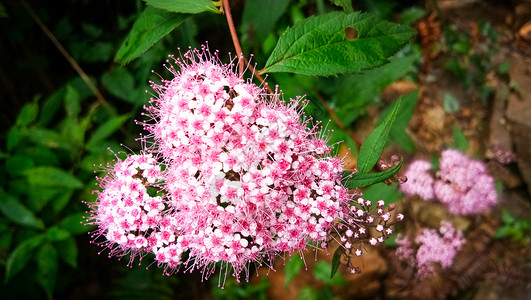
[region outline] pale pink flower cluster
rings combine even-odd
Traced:
[[[146,109],[153,122],[142,123],[150,135],[144,140],[153,139],[152,144],[141,154],[118,160],[105,177],[101,178],[97,201],[92,206],[91,224],[99,225],[94,238],[103,237],[107,240],[100,243],[110,249],[110,255],[129,254],[143,256],[147,253],[153,253],[157,264],[170,273],[183,268],[188,272],[198,268],[206,278],[214,272],[215,263],[222,262],[221,269],[231,265],[235,276],[244,271],[248,274],[247,265],[251,262],[270,264],[272,258],[280,252],[291,252],[305,249],[309,243],[324,248],[337,221],[343,222],[347,237],[361,236],[372,244],[383,242],[383,238],[372,238],[361,222],[378,224],[377,230],[385,237],[390,233],[391,214],[383,210],[383,201],[378,203],[378,218],[373,218],[369,213],[370,203],[364,201],[359,209],[350,206],[351,196],[341,182],[343,167],[341,158],[331,157],[329,148],[315,127],[308,129],[299,101],[292,100],[287,104],[282,103],[277,94],[267,95],[264,89],[240,78],[231,70],[233,66],[222,63],[205,49],[188,51],[182,59],[173,59],[181,71],[168,67],[175,77],[161,85],[151,84],[157,95]],[[361,244],[356,245],[361,254]]]
[[[401,185],[401,189],[407,196],[418,195],[425,200],[436,199],[445,204],[449,211],[454,214],[467,215],[471,215],[483,213],[497,203],[497,195],[493,177],[488,174],[485,164],[479,161],[471,159],[459,151],[453,149],[449,149],[442,152],[440,160],[440,169],[434,177],[430,174],[431,168],[431,164],[427,161],[419,160],[412,163],[404,175],[408,178],[407,182]]]
[[[415,240],[415,245],[407,238],[397,238],[395,243],[399,244],[395,254],[402,260],[408,263],[413,267],[417,269],[419,278],[426,277],[432,275],[435,271],[433,263],[438,263],[444,269],[451,267],[455,257],[465,242],[465,239],[462,232],[454,228],[450,222],[446,221],[442,221],[439,230],[431,229],[423,229],[421,235],[417,236]]]

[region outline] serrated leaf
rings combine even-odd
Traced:
[[[283,0],[270,0],[266,1],[260,0],[247,0],[243,11],[242,18],[241,32],[244,37],[256,45],[264,41],[273,29],[274,25],[283,14],[288,6],[289,1]]]
[[[394,174],[401,168],[402,164],[402,159],[399,164],[390,169],[381,172],[371,173],[353,173],[348,185],[349,188],[359,188],[368,186],[376,183],[381,182],[390,177]]]
[[[215,13],[221,13],[219,9],[214,5],[213,1],[209,0],[143,0],[149,5],[154,7],[172,12],[188,14],[195,14],[208,11]]]
[[[7,260],[6,267],[5,283],[14,276],[24,268],[32,257],[33,250],[39,246],[44,242],[45,238],[44,234],[40,234],[25,240],[18,245],[10,254]]]
[[[78,249],[76,241],[74,237],[70,236],[70,237],[66,239],[56,243],[57,247],[56,248],[58,252],[58,254],[61,260],[62,260],[66,263],[76,269],[77,265]]]
[[[340,264],[340,260],[342,251],[342,247],[340,246],[338,246],[333,255],[332,260],[331,270],[330,277],[332,279],[336,273]]]
[[[27,177],[30,184],[36,186],[57,187],[61,187],[75,189],[82,188],[83,184],[81,181],[71,174],[61,169],[55,167],[45,166],[41,166],[29,169],[24,173]]]
[[[97,128],[92,135],[86,144],[86,148],[89,149],[95,147],[101,143],[119,129],[127,120],[131,118],[131,114],[126,114],[114,117],[104,123]]]
[[[284,270],[285,270],[284,285],[285,286],[286,286],[292,281],[302,268],[304,264],[304,262],[301,257],[297,254],[293,254],[286,262]]]
[[[379,159],[383,150],[387,143],[388,137],[392,127],[393,127],[400,107],[401,98],[399,98],[388,115],[365,139],[362,145],[361,145],[358,157],[358,164],[357,166],[359,173],[368,173],[373,167]]]
[[[267,61],[265,68],[259,73],[288,72],[317,76],[324,76],[353,73],[378,66],[387,62],[387,59],[412,37],[416,34],[415,30],[408,26],[394,24],[380,19],[373,14],[333,12],[327,14],[310,17],[298,23],[292,28],[287,29],[284,34],[280,37],[276,47]],[[347,27],[353,28],[357,34],[355,40],[345,37],[345,31]]]
[[[0,209],[5,216],[12,221],[18,224],[28,227],[38,229],[44,229],[45,227],[43,221],[35,216],[34,213],[21,203],[14,197],[8,194],[4,193],[0,193]]]
[[[143,12],[135,22],[132,29],[120,47],[115,57],[115,62],[122,64],[126,64],[139,56],[153,46],[157,42],[186,20],[191,15],[187,14],[173,13],[153,7],[147,6]]]
[[[58,255],[56,250],[54,246],[50,243],[46,243],[40,247],[36,255],[37,265],[36,281],[43,287],[49,299],[51,300],[57,277],[58,265]]]

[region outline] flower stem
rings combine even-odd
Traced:
[[[240,44],[238,38],[232,17],[230,10],[229,0],[222,0],[223,10],[225,13],[227,21],[230,31],[231,35],[238,59],[239,73],[239,77],[242,77],[244,72],[244,59]]]

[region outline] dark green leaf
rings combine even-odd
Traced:
[[[65,88],[60,88],[47,98],[42,105],[40,116],[38,122],[38,126],[45,127],[54,117],[60,106],[63,101],[65,93]]]
[[[214,5],[213,1],[209,0],[144,0],[147,4],[154,7],[172,12],[188,14],[195,14],[208,11],[215,13],[220,13],[220,10]]]
[[[131,31],[122,44],[115,57],[115,62],[122,64],[126,64],[139,56],[153,46],[154,44],[165,36],[187,19],[190,15],[186,14],[172,13],[163,10],[148,6],[135,22]]]
[[[7,135],[7,150],[10,151],[14,150],[19,145],[23,138],[23,134],[19,128],[15,127],[11,127],[8,132]]]
[[[417,32],[408,26],[399,25],[382,20],[371,14],[333,12],[323,15],[310,17],[290,28],[282,35],[268,60],[264,69],[259,73],[274,72],[290,72],[308,75],[324,76],[353,73],[372,68],[386,63],[388,58],[393,54]],[[350,40],[344,35],[347,27],[355,28],[358,38]]]
[[[115,132],[123,125],[125,121],[129,120],[131,118],[131,114],[124,114],[126,115],[117,116],[112,118],[101,125],[96,129],[88,141],[86,145],[87,149],[93,148],[94,147],[101,146],[101,143]]]
[[[109,73],[105,73],[102,77],[102,82],[106,87],[107,90],[113,95],[121,99],[131,102],[133,97],[135,81],[133,75],[124,68],[118,66]]]
[[[48,241],[56,242],[64,240],[70,237],[72,237],[71,236],[70,232],[64,229],[62,229],[56,226],[49,227],[46,233]]]
[[[359,173],[368,173],[373,167],[379,159],[383,150],[387,143],[388,137],[392,127],[393,127],[400,107],[401,98],[399,98],[391,111],[386,117],[365,139],[362,145],[361,145],[358,157],[358,164],[357,166]]]
[[[55,214],[61,211],[70,201],[74,192],[74,190],[64,190],[56,196],[51,204],[52,210]]]
[[[452,129],[455,147],[462,152],[465,152],[468,147],[468,142],[466,137],[464,134],[458,127],[454,126],[453,125]]]
[[[320,280],[324,282],[325,284],[330,285],[346,285],[347,282],[345,280],[341,274],[338,274],[332,278],[330,278],[330,274],[332,273],[332,265],[324,261],[318,261],[315,265],[314,270],[314,274],[315,278]]]
[[[8,173],[13,176],[16,175],[21,175],[26,170],[33,167],[35,164],[33,160],[29,157],[24,155],[20,155],[16,154],[16,155],[11,156],[6,159],[6,164],[5,166]]]
[[[39,234],[25,240],[16,247],[10,254],[7,261],[6,266],[6,272],[5,283],[14,276],[24,268],[32,257],[33,250],[39,246],[44,242],[45,238],[44,234]]]
[[[58,252],[59,257],[66,263],[71,266],[75,268],[77,267],[77,263],[78,249],[76,241],[74,237],[71,236],[66,239],[58,242],[56,243],[57,247],[56,248]]]
[[[401,147],[405,150],[411,152],[415,150],[415,146],[412,140],[406,132],[406,129],[413,115],[414,109],[417,103],[418,94],[418,90],[416,90],[401,98],[400,109],[398,110],[396,119],[394,124],[390,132],[390,137],[391,141],[395,141]],[[394,109],[394,105],[398,104],[396,101],[395,104],[387,109],[383,111],[379,118],[378,124],[380,124],[390,112]]]
[[[336,273],[340,264],[341,255],[343,248],[342,250],[342,246],[338,246],[333,255],[332,260],[331,270],[330,279],[332,279]]]
[[[87,214],[83,213],[75,213],[77,214],[72,214],[67,216],[62,220],[60,221],[58,225],[63,229],[69,232],[74,235],[85,233],[93,229],[93,227],[91,226],[86,225],[84,217]]]
[[[36,100],[32,101],[34,102],[27,103],[23,106],[20,112],[16,121],[16,125],[19,126],[26,126],[30,124],[31,122],[35,121],[38,115],[38,112],[39,108]]]
[[[304,264],[304,262],[301,257],[297,254],[293,254],[286,262],[284,270],[285,270],[284,286],[286,286],[292,281],[302,268]]]
[[[40,166],[34,168],[28,169],[25,173],[30,183],[35,186],[60,187],[75,189],[83,187],[83,183],[73,175],[61,169],[55,167],[45,166]]]
[[[51,243],[47,243],[42,245],[36,255],[37,265],[36,281],[43,287],[47,294],[49,299],[51,299],[54,290],[55,284],[57,278],[58,264],[58,255],[56,249]]]
[[[244,37],[248,40],[255,44],[258,44],[265,40],[268,35],[273,30],[273,26],[285,11],[290,1],[280,0],[270,0],[266,1],[260,0],[247,0],[243,12],[241,30]]]
[[[402,160],[400,163],[394,167],[385,171],[374,173],[363,173],[359,172],[357,173],[353,173],[348,185],[349,188],[364,187],[380,182],[381,182],[390,177],[398,171],[402,165]]]
[[[0,209],[4,215],[12,221],[18,224],[28,227],[38,229],[44,229],[44,223],[38,218],[34,215],[35,214],[16,199],[16,198],[8,194],[2,192],[0,195]]]

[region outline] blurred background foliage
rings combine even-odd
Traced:
[[[127,260],[107,259],[107,252],[92,243],[88,232],[95,229],[82,224],[88,202],[95,201],[95,171],[103,169],[115,157],[112,151],[139,151],[140,143],[136,140],[142,129],[133,120],[143,120],[142,106],[147,104],[151,94],[149,80],[160,82],[160,76],[168,78],[170,73],[162,66],[168,55],[207,43],[211,50],[218,49],[223,62],[229,60],[228,52],[234,52],[225,17],[206,13],[194,15],[137,59],[124,66],[113,63],[115,54],[145,5],[141,0],[116,0],[96,1],[80,0],[44,2],[1,0],[0,5],[0,98],[2,103],[0,141],[0,291],[3,299],[185,299],[198,298],[229,299],[265,298],[268,279],[264,277],[256,283],[239,283],[228,277],[224,290],[217,288],[217,277],[203,283],[198,274],[179,274],[167,277],[155,266],[133,263],[131,269],[125,267]],[[416,83],[424,49],[418,40],[403,47],[387,64],[360,74],[332,77],[314,77],[281,73],[273,73],[266,79],[271,86],[279,85],[286,99],[305,94],[309,103],[305,111],[316,120],[322,120],[331,134],[330,144],[342,141],[355,154],[368,130],[353,134],[377,112],[384,111],[396,97],[381,98],[383,90],[396,81]],[[231,5],[244,53],[254,55],[251,61],[262,68],[283,30],[307,17],[341,9],[347,1],[306,0],[298,1],[276,0],[232,0]],[[450,55],[444,66],[467,86],[478,86],[485,101],[491,91],[485,85],[487,70],[497,67],[502,73],[506,67],[487,64],[490,52],[475,52],[465,34],[449,26],[445,32]],[[427,15],[423,1],[361,0],[352,2],[354,9],[375,13],[394,22],[411,25]],[[321,261],[312,274],[323,283],[320,288],[309,286],[300,290],[299,299],[328,299],[333,297],[331,286],[346,284],[339,275],[330,280],[330,265]],[[417,100],[416,95],[404,103],[408,108],[390,136],[403,151],[415,152],[415,144],[406,130]],[[501,238],[507,236],[521,240],[529,236],[529,223],[517,220],[507,213]],[[397,200],[401,197],[395,186],[381,185],[367,189],[367,198]],[[87,75],[84,79],[56,47],[60,44]],[[293,278],[303,265],[294,259],[287,264],[285,276]],[[459,109],[451,95],[445,96],[445,109],[449,114]],[[480,30],[495,44],[497,36],[486,22]],[[56,44],[45,34],[48,29],[57,40]],[[330,111],[338,118],[331,121]]]

